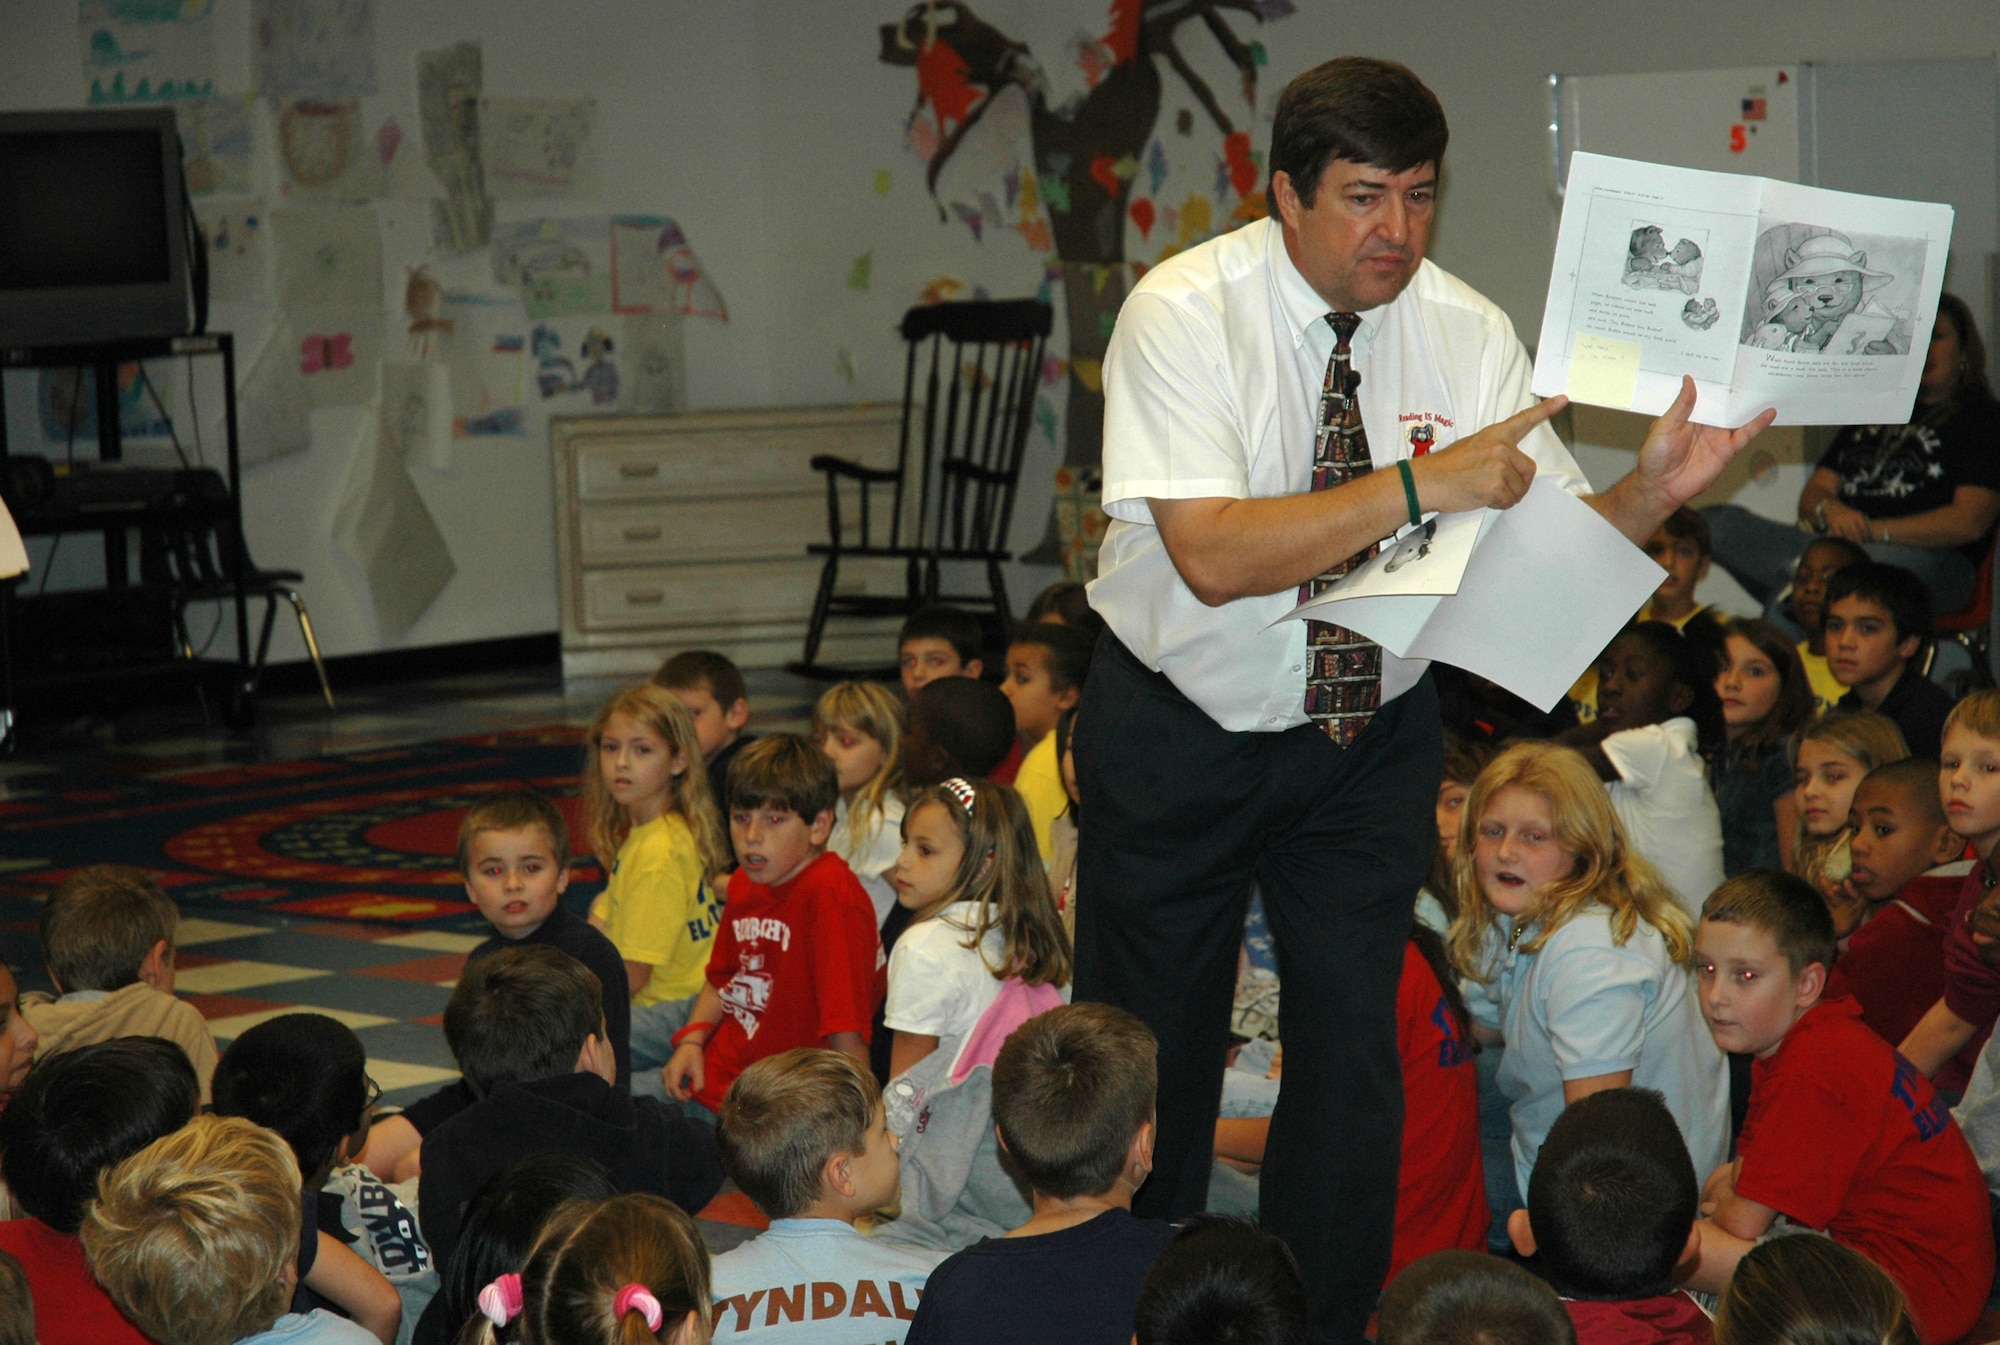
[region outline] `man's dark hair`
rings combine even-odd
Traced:
[[[905,771],[911,785],[928,785],[953,776],[978,778],[990,775],[1014,746],[1016,727],[1012,705],[996,685],[977,679],[947,676],[924,684],[911,699],[909,736],[905,740]]]
[[[1101,1194],[1111,1189],[1124,1169],[1133,1138],[1155,1115],[1157,1040],[1145,1024],[1127,1011],[1098,1002],[1059,1006],[1025,1022],[1001,1046],[992,1071],[992,1112],[1002,1140],[1021,1173],[1036,1192],[1059,1198]]]
[[[1591,1094],[1566,1108],[1551,1128],[1537,1156],[1527,1195],[1529,1218],[1545,1276],[1560,1295],[1574,1299],[1624,1301],[1667,1294],[1673,1290],[1673,1274],[1698,1213],[1700,1190],[1692,1159],[1673,1116],[1658,1093],[1646,1089],[1622,1088]]]
[[[1308,1338],[1306,1296],[1296,1263],[1285,1242],[1246,1219],[1197,1214],[1187,1221],[1148,1273],[1136,1305],[1135,1328],[1138,1345],[1304,1345]]]
[[[898,650],[911,639],[936,638],[948,642],[963,662],[983,658],[985,633],[978,618],[968,611],[947,605],[933,605],[914,612],[905,621],[898,635]]]
[[[794,812],[809,825],[822,813],[834,809],[839,796],[838,776],[820,745],[799,734],[771,734],[753,741],[734,756],[727,772],[728,810],[774,808]]]
[[[1890,614],[1898,642],[1913,637],[1928,638],[1931,633],[1933,608],[1930,592],[1922,579],[1907,569],[1871,561],[1842,568],[1827,580],[1823,609],[1829,614],[1837,601],[1852,597],[1880,606]]]
[[[185,1125],[197,1112],[200,1090],[192,1064],[180,1046],[156,1037],[124,1037],[51,1055],[38,1062],[0,1116],[0,1168],[20,1208],[61,1234],[77,1233],[87,1205],[96,1195],[99,1173]]]
[[[526,1082],[572,1074],[586,1038],[604,1033],[603,990],[595,974],[570,955],[543,945],[526,944],[500,950],[466,966],[446,1008],[443,1024],[447,1042],[469,1087],[481,1098],[502,1082]]]
[[[666,660],[651,678],[654,684],[671,691],[705,689],[725,712],[738,702],[747,700],[747,686],[742,673],[734,663],[721,653],[707,650],[693,650],[680,653]]]
[[[1448,142],[1448,129],[1443,109],[1435,95],[1405,65],[1363,57],[1339,57],[1294,77],[1281,94],[1276,109],[1269,153],[1270,171],[1287,173],[1302,205],[1311,209],[1323,172],[1337,158],[1399,174],[1427,163],[1440,166]]]
[[[1379,1310],[1378,1345],[1576,1345],[1573,1321],[1553,1288],[1514,1263],[1484,1252],[1455,1249],[1430,1254],[1406,1267],[1384,1291]]]
[[[352,1029],[327,1015],[292,1012],[255,1025],[237,1037],[219,1059],[212,1084],[214,1109],[219,1115],[244,1118],[279,1134],[290,1146],[304,1179],[328,1169],[341,1139],[359,1130],[368,1089],[366,1052]]]
[[[1095,636],[1085,631],[1049,621],[1017,625],[1009,641],[1009,650],[1016,646],[1031,645],[1046,650],[1045,660],[1052,688],[1057,692],[1081,688],[1087,678],[1096,644]]]

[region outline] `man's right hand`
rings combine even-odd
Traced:
[[[1489,507],[1505,509],[1518,502],[1531,486],[1537,470],[1535,462],[1518,448],[1521,440],[1535,427],[1545,422],[1568,405],[1566,396],[1550,397],[1508,419],[1488,427],[1437,452],[1411,460],[1420,506],[1424,511],[1459,512]]]

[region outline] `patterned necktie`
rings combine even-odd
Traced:
[[[1381,649],[1361,634],[1328,622],[1307,621],[1309,659],[1304,706],[1306,714],[1335,744],[1351,746],[1379,707],[1381,695]],[[1352,370],[1350,340],[1360,323],[1358,314],[1334,312],[1326,317],[1337,338],[1326,372],[1317,424],[1311,490],[1330,489],[1374,470],[1357,397],[1360,376]],[[1310,599],[1377,553],[1378,547],[1373,545],[1300,585],[1299,601]]]

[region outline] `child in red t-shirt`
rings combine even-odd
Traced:
[[[1945,927],[1945,984],[1942,996],[1900,1044],[1901,1053],[1955,1101],[1963,1092],[2000,1008],[2000,896],[1996,896],[1989,862],[2000,841],[2000,690],[1986,690],[1968,696],[1952,709],[1945,722],[1939,785],[1941,799],[1953,831],[1968,842],[1981,862],[1966,876]]]
[[[1937,789],[1938,762],[1912,757],[1878,767],[1857,787],[1851,807],[1852,872],[1846,884],[1861,901],[1856,905],[1836,904],[1834,915],[1840,955],[1828,975],[1824,998],[1853,997],[1861,1006],[1863,1022],[1892,1045],[1902,1042],[1944,992],[1944,943],[1948,919],[1970,865],[1959,858],[1965,843],[1950,829]],[[1859,919],[1842,930],[1842,917],[1851,911]]]
[[[1397,1021],[1404,1094],[1404,1122],[1391,1264],[1385,1284],[1415,1260],[1444,1249],[1483,1250],[1491,1218],[1485,1194],[1478,1122],[1477,1082],[1470,1024],[1441,938],[1419,922],[1406,946],[1398,993]],[[1269,1115],[1218,1120],[1216,1136],[1217,1157],[1239,1170],[1255,1172],[1262,1162],[1270,1125]]]
[[[1539,1269],[1562,1298],[1574,1324],[1578,1345],[1713,1345],[1709,1317],[1687,1293],[1675,1289],[1676,1271],[1696,1252],[1699,1187],[1692,1159],[1671,1111],[1656,1091],[1621,1087],[1591,1094],[1569,1105],[1550,1128],[1530,1178],[1526,1209],[1513,1210],[1507,1225],[1516,1250],[1524,1257],[1540,1256]]]
[[[728,775],[730,827],[739,866],[730,881],[725,908],[707,970],[707,980],[664,1073],[668,1095],[716,1111],[734,1078],[754,1061],[798,1047],[828,1047],[851,1054],[866,1065],[873,1016],[885,993],[885,966],[872,901],[843,859],[823,851],[832,829],[839,782],[832,765],[817,744],[800,735],[778,734],[755,740],[733,760]]]
[[[1793,1224],[1819,1230],[1879,1263],[1904,1290],[1922,1337],[1933,1344],[1958,1339],[1978,1320],[1994,1278],[1994,1241],[1983,1174],[1945,1104],[1914,1067],[1863,1025],[1855,1002],[1820,998],[1833,948],[1832,921],[1819,895],[1801,879],[1771,871],[1749,871],[1709,895],[1697,935],[1696,965],[1703,1013],[1721,1049],[1755,1055],[1751,1103],[1734,1162],[1718,1168],[1704,1187],[1699,1264],[1690,1287],[1719,1293],[1741,1258],[1782,1214]]]

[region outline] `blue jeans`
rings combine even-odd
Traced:
[[[1778,595],[1790,584],[1799,556],[1815,538],[1793,526],[1758,515],[1740,506],[1727,504],[1706,507],[1701,511],[1711,527],[1713,561],[1731,574],[1752,597],[1766,608],[1766,616],[1773,615]],[[1873,560],[1913,571],[1930,590],[1935,613],[1955,612],[1967,606],[1972,596],[1976,568],[1958,550],[1913,547],[1894,543],[1868,543],[1863,547]]]
[[[687,1025],[698,995],[674,1000],[664,1000],[648,1005],[633,1005],[631,1010],[630,1045],[632,1064],[631,1090],[634,1095],[667,1099],[662,1071],[674,1053],[673,1035]]]

